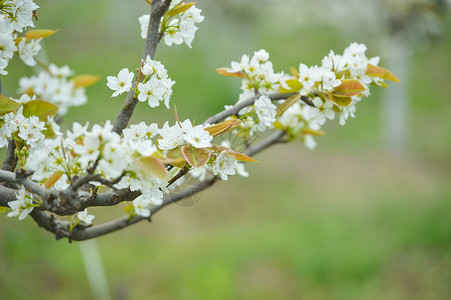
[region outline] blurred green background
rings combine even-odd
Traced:
[[[317,150],[309,151],[299,142],[274,147],[256,157],[263,164],[247,165],[251,178],[232,177],[228,182],[220,182],[195,199],[196,205],[171,206],[155,215],[152,223],[141,223],[133,227],[96,239],[112,299],[451,299],[451,84],[451,24],[446,17],[442,24],[443,34],[425,46],[424,40],[411,45],[410,70],[408,78],[401,78],[408,91],[408,137],[404,151],[394,153],[382,145],[382,91],[373,89],[372,96],[358,106],[357,117],[342,127],[334,120],[325,126],[327,135],[318,139]],[[384,40],[358,30],[345,32],[327,24],[299,25],[280,15],[263,14],[262,8],[237,1],[213,1],[199,0],[198,4],[206,18],[200,26],[192,48],[160,45],[156,58],[164,63],[170,75],[177,82],[171,104],[176,104],[179,117],[201,121],[236,100],[239,93],[239,80],[217,76],[215,69],[262,48],[269,51],[276,70],[288,70],[290,66],[320,64],[321,58],[332,49],[339,54],[352,41],[366,42],[369,47],[368,56],[381,55],[381,65],[388,67],[383,56]],[[62,124],[66,130],[73,121],[99,122],[114,119],[122,104],[122,97],[110,98],[111,92],[106,86],[106,76],[116,75],[121,68],[135,69],[141,56],[143,43],[139,36],[138,17],[149,10],[146,2],[105,1],[47,1],[40,1],[38,28],[60,28],[60,32],[45,40],[45,50],[49,60],[61,66],[67,64],[79,74],[88,73],[101,75],[103,80],[88,89],[89,103],[83,107],[71,109]],[[30,218],[20,222],[2,215],[0,219],[0,299],[93,299],[78,244],[55,240],[52,235],[38,228]],[[1,79],[5,95],[15,96],[18,79],[34,72],[16,59],[10,63],[8,76]],[[173,109],[155,108],[139,105],[132,122],[175,120]],[[93,211],[97,223],[122,214],[121,207]]]

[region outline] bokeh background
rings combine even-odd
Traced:
[[[201,120],[235,102],[239,93],[239,79],[217,76],[215,69],[262,48],[269,51],[276,70],[288,70],[290,66],[318,64],[331,48],[338,54],[352,41],[367,43],[369,56],[381,55],[381,64],[399,76],[403,84],[391,83],[389,91],[373,89],[372,96],[358,106],[357,117],[341,128],[337,121],[327,122],[327,135],[318,139],[317,150],[309,151],[299,142],[273,147],[255,158],[264,163],[247,166],[250,178],[232,177],[228,182],[220,182],[185,205],[172,205],[155,215],[152,223],[141,223],[90,242],[68,244],[67,240],[56,241],[52,235],[38,228],[29,217],[23,222],[0,215],[0,299],[99,299],[103,293],[90,288],[90,275],[98,289],[102,290],[102,274],[87,272],[84,263],[92,266],[101,262],[106,279],[107,299],[451,299],[451,48],[450,21],[440,1],[342,1],[280,1],[199,0],[197,5],[205,16],[191,50],[186,45],[169,47],[160,44],[155,58],[164,62],[175,84],[173,99],[181,119]],[[40,6],[37,28],[61,28],[59,32],[45,41],[45,59],[60,65],[67,64],[79,74],[88,73],[102,75],[101,81],[88,89],[89,104],[71,109],[62,126],[67,129],[73,121],[99,122],[115,118],[123,99],[110,97],[111,93],[106,86],[106,76],[115,75],[122,67],[135,68],[141,56],[143,43],[139,35],[138,17],[150,10],[144,1],[97,0],[37,1]],[[16,59],[10,63],[8,76],[1,79],[5,95],[16,96],[18,78],[35,73]],[[139,105],[132,122],[175,120],[173,109],[153,108]],[[121,206],[103,211],[93,210],[97,223],[123,214]],[[397,89],[393,99],[390,89]]]

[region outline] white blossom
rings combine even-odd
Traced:
[[[125,92],[127,92],[131,89],[134,76],[133,72],[128,72],[130,71],[126,68],[122,68],[119,73],[117,77],[113,76],[108,76],[107,79],[107,86],[115,92],[112,95],[112,97],[115,97]]]
[[[235,175],[236,173],[236,158],[232,155],[226,152],[227,151],[222,151],[217,157],[215,161],[211,167],[211,169],[215,175],[219,175],[223,180],[227,180],[229,175]]]
[[[8,202],[8,206],[13,210],[6,216],[11,217],[19,216],[18,217],[19,220],[23,220],[33,209],[34,208],[32,199],[26,195],[26,192],[24,186],[22,185],[18,191],[16,193],[16,200]]]
[[[96,217],[93,215],[88,214],[88,212],[86,208],[85,210],[77,213],[76,215],[77,219],[87,224],[87,225],[91,225],[93,220]]]
[[[197,125],[187,130],[183,136],[186,142],[190,143],[193,146],[197,148],[202,148],[211,147],[211,143],[210,143],[213,138],[214,137],[209,134],[209,132],[204,129],[203,125]]]
[[[34,58],[38,53],[40,51],[41,47],[39,43],[42,39],[43,38],[28,40],[24,38],[22,38],[18,45],[18,50],[20,58],[22,59],[25,64],[29,66],[33,66],[37,64]]]

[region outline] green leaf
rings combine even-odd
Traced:
[[[145,174],[149,174],[157,177],[163,180],[166,180],[168,172],[167,172],[166,168],[162,162],[157,158],[153,156],[145,156],[147,157],[142,157],[136,160],[138,165],[139,165],[144,172]]]
[[[39,117],[40,121],[47,122],[49,116],[55,116],[57,112],[59,107],[56,105],[47,101],[41,100],[32,100],[22,105],[24,106],[23,111],[23,115],[26,117],[35,116]]]
[[[366,89],[358,80],[354,79],[343,79],[341,80],[342,84],[337,87],[336,87],[332,93],[335,97],[349,97],[358,95]]]
[[[73,82],[74,82],[74,88],[85,87],[91,86],[100,80],[100,76],[97,75],[83,74],[82,75],[78,75],[71,78],[70,80]]]
[[[0,213],[4,213],[6,211],[6,207],[1,207],[0,205]]]
[[[8,98],[3,95],[0,94],[0,116],[4,115],[11,112],[15,111],[20,107],[20,103],[18,103],[13,100]]]
[[[232,119],[227,120],[217,124],[212,125],[204,129],[212,136],[215,137],[221,134],[232,130],[239,126],[241,124],[241,120],[232,118]]]
[[[335,104],[339,106],[340,106],[344,107],[349,105],[350,103],[351,105],[352,99],[349,97],[338,97],[332,94],[333,95],[329,95],[327,98]]]
[[[52,35],[58,31],[59,31],[59,29],[55,30],[45,29],[40,29],[36,30],[29,30],[29,31],[25,33],[24,37],[27,39],[35,39],[44,38]]]
[[[296,103],[300,100],[301,96],[300,94],[296,94],[296,95],[291,96],[278,106],[276,110],[276,118],[283,114],[287,109]]]
[[[217,68],[216,70],[218,74],[229,77],[236,77],[245,78],[246,75],[242,72],[229,72],[230,69],[226,68]]]
[[[211,151],[209,149],[205,148],[194,148],[188,145],[185,145],[181,147],[181,152],[183,156],[190,165],[195,168],[198,168],[206,164],[209,160],[211,155]]]
[[[297,92],[302,89],[303,85],[296,79],[288,79],[285,83],[288,85],[289,89],[286,89],[282,87],[280,88],[280,92],[283,93],[293,93]]]
[[[195,2],[188,2],[190,3],[185,3],[174,6],[170,11],[169,9],[168,13],[169,17],[173,17],[184,12],[190,8],[197,3]]]

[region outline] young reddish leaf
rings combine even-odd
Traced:
[[[197,3],[195,2],[188,2],[190,3],[185,3],[174,6],[170,11],[169,9],[168,14],[170,18],[171,16],[171,18],[177,15],[182,13],[187,10],[195,4]]]
[[[15,102],[14,100],[10,99],[5,96],[0,94],[0,116],[15,111],[20,107],[20,103]]]
[[[282,103],[277,107],[276,112],[276,118],[283,114],[287,109],[293,105],[298,102],[301,97],[301,96],[299,93],[288,98]]]
[[[190,165],[195,168],[198,168],[206,164],[209,160],[211,155],[211,151],[209,149],[205,148],[194,148],[188,145],[185,145],[181,147],[181,152],[183,156]]]
[[[94,84],[100,80],[100,76],[96,75],[84,74],[76,76],[75,76],[71,78],[71,80],[74,84],[74,88],[82,87],[86,87],[90,86]]]
[[[242,153],[237,152],[229,148],[215,144],[211,147],[215,152],[220,153],[223,151],[225,151],[230,154],[234,156],[237,160],[241,161],[250,162],[255,162],[259,163],[259,162],[248,156]]]
[[[349,97],[340,97],[342,96],[337,97],[337,96],[333,94],[328,96],[328,100],[332,101],[336,105],[344,107],[349,105],[352,101],[353,100]]]
[[[223,122],[209,126],[210,127],[205,128],[205,131],[209,132],[211,136],[215,137],[221,134],[232,130],[237,127],[241,124],[241,120],[237,119],[230,119]]]
[[[169,150],[166,155],[166,158],[163,158],[162,161],[164,163],[168,163],[174,166],[174,167],[183,168],[186,162],[186,161],[181,152],[180,148],[174,148],[176,149]]]
[[[304,129],[303,127],[301,131],[303,135],[308,134],[315,136],[323,136],[325,135],[325,131],[319,130],[315,130],[308,128],[304,127]]]
[[[45,188],[49,189],[51,187],[59,180],[64,173],[61,171],[57,171],[55,172],[45,180]]]
[[[363,91],[367,89],[357,80],[355,79],[341,79],[342,84],[335,88],[333,92],[332,92],[334,96],[339,97],[349,97],[358,95]]]
[[[163,180],[167,180],[167,175],[168,173],[163,163],[157,158],[153,156],[145,156],[147,157],[142,157],[136,160],[138,164],[145,173],[153,175]]]
[[[367,64],[366,74],[365,72],[365,74],[371,77],[378,77],[383,78],[383,77],[385,73],[384,69],[381,68],[377,66],[375,66],[371,64]]]
[[[384,68],[380,68],[382,69],[386,72],[385,73],[383,77],[384,79],[392,81],[399,83],[401,82],[397,77],[388,70]]]
[[[52,103],[42,100],[31,100],[23,105],[23,115],[26,117],[35,116],[39,117],[40,121],[47,122],[49,116],[55,116],[59,108],[59,107]]]
[[[304,86],[296,79],[289,79],[285,82],[287,86],[288,84],[289,89],[286,89],[282,87],[280,88],[280,92],[283,93],[294,93],[299,91]]]
[[[59,29],[55,30],[45,29],[40,29],[38,30],[31,30],[25,33],[24,37],[27,39],[35,39],[44,38],[52,35],[58,31],[59,31]]]
[[[242,72],[229,72],[230,69],[226,68],[217,68],[216,70],[218,74],[229,77],[236,77],[245,78],[245,74]]]
[[[229,150],[228,153],[234,156],[237,160],[247,162],[252,162],[259,163],[259,162],[252,158],[242,153],[236,152],[232,150]]]

